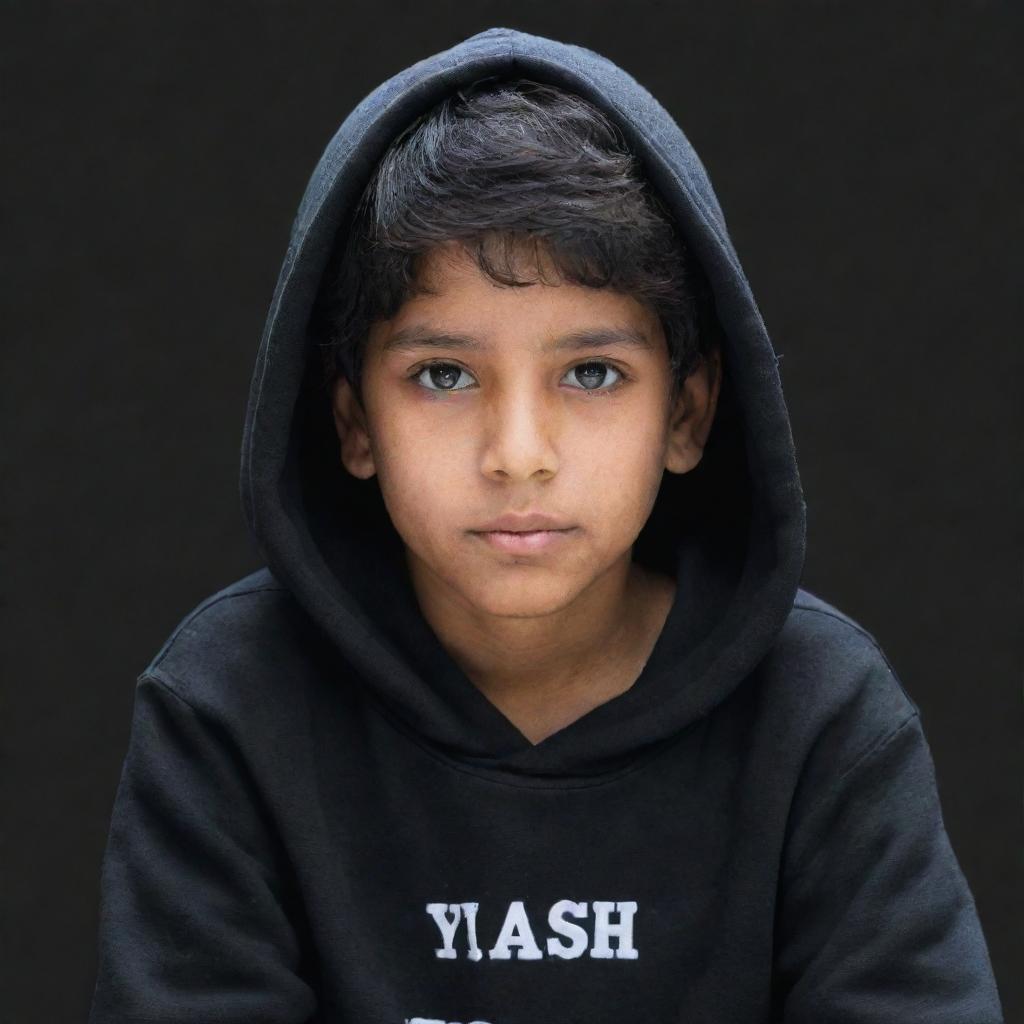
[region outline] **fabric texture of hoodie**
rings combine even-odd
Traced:
[[[304,1024],[641,1024],[882,1024],[998,1024],[1002,1012],[973,898],[947,837],[920,714],[870,633],[801,586],[806,513],[776,358],[701,161],[672,117],[636,79],[591,49],[495,27],[404,69],[363,98],[322,153],[298,210],[256,360],[243,435],[241,501],[266,566],[209,597],[185,617],[137,680],[132,723],[102,869],[99,963],[89,1024]],[[676,577],[677,598],[635,685],[534,745],[477,689],[446,651],[421,614],[375,479],[358,481],[343,469],[309,319],[338,233],[389,143],[412,121],[459,87],[488,76],[533,79],[583,95],[617,123],[677,221],[710,286],[727,376],[704,459],[690,474],[667,474],[634,556]]]

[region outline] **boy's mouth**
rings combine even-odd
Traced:
[[[504,532],[515,533],[557,531],[572,529],[576,525],[563,518],[543,512],[535,511],[519,513],[506,513],[475,528],[472,532]]]
[[[576,527],[571,528],[521,531],[498,530],[482,531],[474,531],[475,535],[480,537],[496,549],[510,553],[530,553],[546,549],[565,540],[576,532]]]
[[[479,537],[498,550],[508,553],[519,554],[541,551],[561,542],[578,531],[578,527],[566,520],[547,513],[537,512],[507,513],[483,524],[470,532]]]

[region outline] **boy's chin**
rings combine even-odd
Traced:
[[[497,578],[499,573],[486,580],[460,580],[457,585],[465,602],[478,613],[496,618],[537,618],[559,613],[571,605],[586,587],[577,581],[571,582],[554,574],[538,572],[534,569],[528,574],[520,572],[503,573],[504,579]]]

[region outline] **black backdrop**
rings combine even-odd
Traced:
[[[238,508],[237,469],[248,377],[293,215],[314,162],[345,113],[385,76],[480,29],[500,24],[583,44],[606,54],[646,84],[674,115],[704,158],[778,352],[809,506],[809,552],[803,584],[855,617],[879,639],[920,710],[936,763],[948,832],[975,894],[1009,1021],[1024,1019],[1021,965],[1020,426],[1020,178],[1011,171],[1023,112],[1012,61],[1021,54],[1020,19],[999,3],[642,2],[376,3],[34,2],[3,5],[3,448],[5,508],[2,515],[3,715],[2,1021],[23,1024],[84,1019],[94,982],[98,871],[128,731],[135,678],[178,620],[203,597],[258,566]]]

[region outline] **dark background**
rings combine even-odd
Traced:
[[[236,477],[249,374],[294,213],[314,163],[341,120],[366,92],[402,67],[488,26],[503,25],[586,45],[614,59],[650,89],[676,118],[706,163],[778,353],[809,507],[809,551],[803,584],[856,618],[878,638],[917,704],[933,751],[948,831],[977,902],[1009,1022],[1024,1020],[1021,964],[1021,435],[1021,263],[1010,242],[1023,234],[1018,152],[1023,103],[1012,65],[1022,52],[1020,19],[999,3],[463,3],[125,3],[6,3],[2,9],[3,427],[2,599],[4,648],[2,941],[1,1018],[7,1024],[84,1020],[94,980],[99,868],[128,732],[135,679],[182,616],[204,597],[259,565],[241,516]]]

